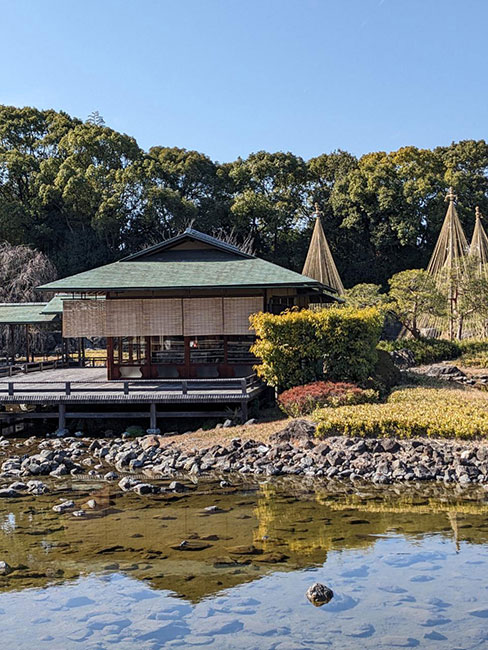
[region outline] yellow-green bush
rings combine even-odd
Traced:
[[[332,307],[318,311],[306,310],[291,310],[279,315],[260,313],[251,317],[251,323],[256,332],[257,339],[251,351],[263,362],[257,368],[258,374],[269,384],[282,390],[326,378],[331,380],[361,382],[365,381],[373,371],[377,356],[376,347],[378,343],[384,318],[382,311],[376,308],[367,308],[361,309]]]
[[[371,437],[385,437],[389,436],[408,437],[422,436],[454,438],[475,438],[488,436],[488,399],[485,393],[461,389],[404,387],[393,392],[385,403],[340,407],[336,409],[322,409],[315,412],[314,416],[318,422],[317,435],[321,437],[332,435],[341,435]]]
[[[488,368],[488,352],[478,352],[480,353],[462,355],[460,362],[462,366],[471,367],[484,368]]]

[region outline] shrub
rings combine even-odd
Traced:
[[[460,350],[463,355],[472,356],[482,353],[488,354],[488,340],[484,339],[466,339],[458,342],[457,344]]]
[[[445,360],[451,360],[459,357],[461,353],[460,343],[441,339],[404,339],[398,339],[394,341],[381,341],[378,347],[389,352],[396,350],[407,349],[411,350],[415,356],[416,364],[420,365],[439,362]]]
[[[362,389],[352,383],[338,382],[329,382],[320,381],[309,384],[289,389],[280,394],[278,399],[278,403],[281,409],[288,415],[292,417],[297,417],[310,414],[318,408],[327,406],[334,407],[371,402],[377,399],[377,393],[371,389]]]
[[[375,308],[356,309],[331,307],[318,311],[306,310],[298,311],[294,310],[278,315],[259,313],[251,317],[251,323],[256,332],[257,339],[251,351],[263,362],[256,369],[258,374],[269,384],[282,390],[323,379],[359,382],[365,381],[373,371],[377,356],[376,347],[378,343],[383,320],[382,312]]]
[[[317,435],[321,437],[332,435],[362,436],[366,437],[387,436],[408,437],[421,436],[455,438],[471,438],[486,437],[488,433],[488,400],[485,393],[460,389],[404,387],[393,392],[385,404],[366,404],[340,407],[336,409],[323,409],[316,412],[315,416],[318,422]]]

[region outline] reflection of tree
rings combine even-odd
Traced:
[[[320,487],[302,478],[295,480],[263,483],[257,491],[229,493],[212,485],[181,495],[162,495],[145,500],[133,494],[114,495],[111,486],[69,493],[79,509],[90,499],[95,499],[96,507],[80,520],[68,514],[61,516],[52,512],[53,495],[39,496],[33,503],[23,499],[0,504],[0,555],[12,566],[26,565],[0,583],[0,591],[43,586],[53,581],[66,580],[85,574],[108,571],[126,572],[135,579],[147,581],[153,588],[171,591],[193,603],[221,591],[257,579],[274,571],[288,571],[324,564],[329,550],[370,549],[379,536],[395,532],[414,537],[435,533],[454,538],[459,546],[462,542],[483,543],[488,542],[488,504],[481,501],[481,493],[472,492],[472,500],[425,485],[420,490],[363,488],[354,491],[352,485],[338,484]],[[177,548],[183,539],[201,545],[203,550],[188,553]],[[203,511],[211,502],[218,503],[222,513],[208,515]]]
[[[296,489],[293,498],[285,496],[275,484],[268,483],[260,486],[258,502],[255,512],[259,525],[254,534],[255,542],[264,544],[267,548],[280,546],[280,550],[286,549],[290,552],[310,556],[320,550],[324,558],[326,551],[350,548],[364,548],[372,545],[377,537],[399,529],[408,537],[435,533],[450,536],[452,530],[457,548],[462,541],[484,543],[488,542],[488,530],[479,527],[479,517],[488,514],[488,504],[475,499],[470,501],[452,494],[448,496],[437,488],[433,489],[426,487],[418,491],[405,488],[399,494],[392,490],[346,493],[351,488],[338,487],[338,491],[331,492],[324,487],[305,494]],[[451,526],[446,530],[446,516]],[[463,524],[461,529],[458,524],[461,520]]]

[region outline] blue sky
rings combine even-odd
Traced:
[[[93,109],[100,112],[109,126],[134,136],[144,149],[154,145],[176,146],[199,150],[222,162],[259,150],[290,151],[307,158],[340,148],[360,155],[372,150],[393,150],[406,145],[432,147],[456,140],[485,138],[488,108],[486,27],[488,23],[487,0],[49,0],[0,0],[1,30],[0,103],[63,110],[84,120]]]

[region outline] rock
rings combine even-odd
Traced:
[[[208,506],[204,508],[204,512],[209,513],[218,513],[223,512],[218,506],[212,505],[213,506]]]
[[[410,349],[404,348],[403,349],[397,350],[390,353],[393,362],[398,368],[403,369],[407,369],[412,367],[416,365],[415,355]]]
[[[154,493],[156,488],[153,485],[145,483],[138,483],[130,489],[140,495],[143,495],[150,494]]]
[[[186,489],[185,485],[177,481],[173,481],[169,484],[168,489],[173,491],[176,492],[182,492]]]
[[[255,418],[251,418],[245,422],[245,426],[251,426],[256,424],[257,423],[257,419]]]
[[[327,603],[332,599],[333,595],[333,591],[324,585],[320,583],[315,583],[307,589],[306,594],[307,599],[315,606],[321,606]]]
[[[96,509],[97,505],[97,502],[94,500],[96,499],[91,499],[87,501],[85,505],[89,508],[92,509]]]
[[[72,514],[75,517],[80,518],[85,516],[86,514],[87,513],[83,510],[79,510],[72,512]]]
[[[67,468],[65,464],[60,464],[56,469],[51,472],[50,473],[51,476],[58,478],[66,475],[69,474],[69,470]]]
[[[59,513],[63,513],[74,508],[75,507],[75,503],[73,501],[69,500],[56,505],[52,508],[55,512]]]
[[[21,493],[15,490],[8,488],[3,488],[5,489],[0,489],[0,498],[15,498],[20,497],[23,495]]]
[[[435,364],[430,366],[425,374],[431,377],[455,377],[457,378],[466,377],[465,373],[464,373],[458,368],[454,365]]]
[[[147,430],[148,434],[151,432],[153,435],[142,436],[138,441],[140,445],[143,450],[147,450],[153,448],[160,448],[161,437],[153,433],[153,431],[157,431],[158,435],[160,433],[159,429],[155,430]]]
[[[121,490],[125,491],[129,491],[130,490],[136,485],[140,482],[135,479],[127,476],[121,479],[118,484]]]
[[[27,491],[31,494],[36,495],[40,495],[49,492],[49,487],[41,481],[37,480],[31,480],[27,482]]]
[[[8,486],[8,490],[9,489],[16,491],[23,491],[27,490],[27,485],[23,482],[19,481],[15,481]]]
[[[106,473],[103,478],[107,481],[112,481],[117,479],[118,478],[118,474],[112,471],[111,471],[107,473]]]
[[[223,428],[229,428],[233,426],[233,424],[232,420],[228,419],[226,419],[222,425]]]
[[[270,436],[270,442],[286,442],[290,441],[294,442],[298,442],[315,438],[316,424],[310,421],[302,419],[298,419],[291,422],[282,430]]]
[[[7,575],[12,572],[12,569],[8,563],[4,561],[0,561],[0,575],[6,576]]]

